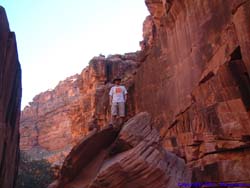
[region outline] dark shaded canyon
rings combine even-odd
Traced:
[[[18,58],[18,56],[15,35],[14,33],[10,31],[6,13],[3,7],[0,6],[0,188],[14,188],[17,175],[18,166],[19,158],[19,123],[20,115],[21,93],[22,90],[21,85],[21,70]]]

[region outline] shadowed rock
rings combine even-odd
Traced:
[[[14,33],[10,31],[8,22],[6,14],[4,8],[0,6],[0,188],[14,188],[15,184],[15,179],[17,175],[18,164],[19,158],[19,120],[20,114],[21,92],[21,70],[18,58],[17,51],[15,35]]]
[[[103,130],[97,133],[93,133],[87,138],[74,148],[65,161],[61,173],[60,178],[50,187],[71,188],[97,188],[108,187],[124,188],[128,187],[133,188],[141,187],[146,188],[164,188],[166,187],[177,188],[179,182],[191,182],[191,172],[186,166],[184,160],[178,157],[174,154],[168,152],[161,146],[159,132],[154,128],[152,128],[151,119],[148,113],[140,113],[125,123],[117,138],[117,132],[111,128]]]

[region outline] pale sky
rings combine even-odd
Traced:
[[[139,43],[142,39],[142,25],[145,18],[149,13],[143,0],[46,0],[0,0],[0,3],[6,10],[11,29],[16,33],[19,57],[22,68],[22,79],[23,89],[22,108],[32,101],[33,97],[39,93],[55,87],[60,80],[64,80],[67,77],[81,72],[83,68],[87,66],[90,59],[94,56],[101,54],[108,55],[117,53],[122,54],[139,50]]]

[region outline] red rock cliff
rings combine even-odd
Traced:
[[[130,54],[110,56],[106,58],[102,56],[96,57],[91,60],[88,67],[84,69],[80,75],[75,75],[66,79],[58,84],[55,89],[49,90],[34,97],[33,102],[23,110],[21,118],[21,124],[20,128],[21,134],[21,139],[20,143],[21,149],[27,152],[34,158],[45,158],[52,162],[61,162],[76,143],[80,139],[88,134],[89,130],[96,128],[100,129],[109,122],[110,110],[108,100],[108,93],[111,86],[111,82],[114,77],[119,76],[123,78],[123,81],[128,90],[132,91],[133,89],[132,80],[134,71],[137,65],[137,53],[132,53]],[[129,115],[130,116],[134,114],[134,108],[133,103],[128,103]],[[133,99],[131,93],[128,98],[131,102]]]
[[[0,5],[0,188],[14,188],[15,184],[15,179],[17,175],[18,164],[19,156],[19,118],[20,114],[21,92],[21,72],[20,65],[18,59],[16,43],[15,34],[12,32],[10,32],[9,26],[6,14],[4,9]]]
[[[131,98],[130,103],[132,111],[139,114],[127,122],[119,133],[111,129],[93,132],[75,146],[65,160],[58,180],[50,187],[91,187],[95,188],[106,187],[149,187],[178,187],[178,183],[188,183],[193,182],[242,183],[250,181],[249,159],[250,135],[250,57],[249,53],[250,43],[249,11],[250,1],[246,0],[195,0],[191,1],[181,0],[145,0],[151,15],[144,21],[144,40],[140,43],[143,51],[137,56],[140,61],[139,66],[134,72],[135,76],[128,82],[131,86]],[[91,125],[104,125],[106,112],[102,109],[108,107],[103,103],[85,103],[92,108],[83,107],[83,109],[93,109],[96,113],[86,110],[81,114],[77,114],[78,118],[94,115],[93,119],[97,124],[89,120]],[[104,101],[108,98],[104,90],[100,89],[100,95],[95,95],[94,100],[87,97],[83,101]],[[93,91],[91,82],[86,82],[85,88],[81,91],[90,91],[96,93],[98,86]],[[93,67],[94,73],[101,68],[94,63]],[[85,127],[89,122],[82,119],[78,122],[84,122]],[[88,67],[87,72],[93,72]],[[91,75],[96,78],[97,73]],[[80,107],[73,114],[79,112]],[[90,73],[84,73],[90,77]],[[105,77],[99,76],[101,80]],[[104,83],[103,81],[93,83]]]
[[[191,1],[179,0],[145,0],[150,12],[152,21],[148,18],[146,31],[145,46],[143,62],[137,72],[135,79],[135,90],[136,112],[147,111],[152,115],[156,126],[161,133],[164,147],[186,160],[187,164],[193,167],[193,181],[234,182],[250,182],[249,158],[250,128],[250,53],[250,29],[249,25],[250,17],[249,13],[250,1],[232,0],[195,0]]]

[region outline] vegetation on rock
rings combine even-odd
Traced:
[[[18,175],[17,183],[16,184],[16,188],[45,188],[52,182],[53,178],[53,172],[49,163],[45,160],[32,160],[26,153],[22,152],[21,152],[19,168]]]

